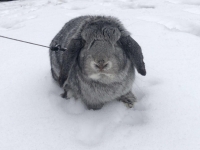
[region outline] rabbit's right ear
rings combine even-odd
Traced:
[[[72,39],[68,45],[66,49],[63,54],[63,60],[61,65],[59,81],[60,86],[62,87],[64,83],[67,79],[69,75],[69,73],[73,66],[76,62],[81,49],[84,47],[84,43],[86,43],[82,40],[84,39]]]
[[[136,68],[138,72],[139,73],[144,76],[146,75],[146,73],[145,64],[143,60],[143,56],[141,48],[137,42],[133,39],[132,39],[130,35],[126,36],[124,36],[120,37],[119,41],[118,41],[120,45],[121,45],[127,56],[131,62]]]

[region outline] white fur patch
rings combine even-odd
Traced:
[[[100,75],[98,74],[93,74],[89,76],[91,79],[98,80],[100,77]]]
[[[90,64],[91,68],[95,70],[96,70],[95,64],[96,66],[96,64],[93,60]]]
[[[106,70],[108,70],[112,68],[112,62],[110,61],[107,62],[108,66],[107,65]]]
[[[105,73],[95,73],[97,74],[93,74],[89,76],[91,79],[97,80],[101,78],[102,76],[103,75],[111,79],[115,78],[114,77],[114,75]]]
[[[60,71],[60,70],[57,66],[56,67],[53,63],[52,68],[57,77],[59,77]]]

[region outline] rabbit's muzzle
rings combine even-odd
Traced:
[[[103,60],[101,60],[97,62],[96,61],[92,61],[91,64],[92,69],[97,72],[100,73],[104,73],[108,70],[112,68],[112,62],[108,61],[106,62]]]

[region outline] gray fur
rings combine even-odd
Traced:
[[[132,107],[135,100],[135,98],[131,91],[131,89],[135,75],[135,67],[141,75],[145,75],[146,73],[142,52],[140,46],[131,38],[129,33],[117,19],[112,17],[96,16],[82,16],[71,20],[65,24],[65,25],[52,41],[50,46],[55,47],[58,43],[62,48],[66,48],[66,51],[50,51],[51,70],[53,78],[63,87],[65,92],[62,96],[68,98],[73,97],[77,99],[81,99],[87,106],[90,109],[99,109],[107,102],[114,100],[119,100],[128,104],[129,107]]]

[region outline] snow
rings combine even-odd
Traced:
[[[127,29],[132,33],[132,37],[139,43],[142,48],[147,71],[147,75],[144,77],[137,74],[133,89],[138,101],[132,109],[128,109],[121,102],[112,102],[105,105],[102,109],[97,111],[91,110],[87,110],[83,103],[74,99],[66,100],[60,97],[62,90],[53,80],[51,76],[48,49],[27,44],[0,38],[1,47],[0,52],[0,77],[1,81],[0,88],[0,150],[36,150],[34,149],[49,150],[88,150],[92,149],[99,150],[130,150],[134,149],[139,150],[200,150],[200,53],[200,0],[148,0],[81,0],[17,0],[19,1],[3,2],[0,3],[0,29],[1,35],[28,41],[49,46],[50,42],[55,35],[68,20],[81,15],[111,15],[119,18]]]

